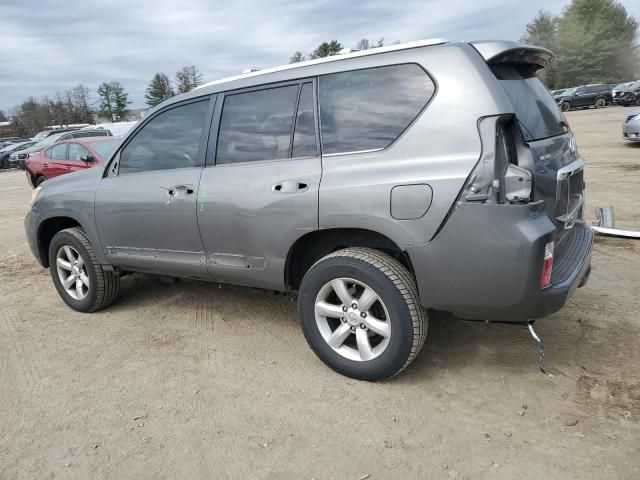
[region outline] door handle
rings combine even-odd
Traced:
[[[272,192],[285,194],[288,193],[297,193],[302,192],[308,190],[309,186],[309,180],[298,179],[296,180],[287,180],[276,183],[272,188]]]
[[[183,191],[188,195],[193,194],[195,189],[193,185],[181,184],[182,185],[177,185],[170,187],[161,187],[166,190],[167,190],[167,192],[168,196],[173,197],[179,192],[177,191]]]

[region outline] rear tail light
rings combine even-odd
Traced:
[[[567,132],[571,131],[571,128],[569,123],[564,113],[562,112],[561,111],[561,116],[562,120],[561,123]]]
[[[553,264],[554,242],[548,242],[545,247],[545,253],[543,263],[542,271],[540,279],[540,287],[545,288],[551,284],[551,279]]]

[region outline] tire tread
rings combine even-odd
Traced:
[[[391,376],[392,377],[402,372],[418,356],[425,342],[428,328],[428,319],[427,312],[421,307],[415,281],[407,268],[394,258],[378,250],[364,247],[348,247],[334,252],[325,256],[313,265],[330,258],[341,257],[354,258],[367,263],[381,272],[393,283],[401,294],[409,310],[413,327],[413,339],[411,351],[404,365]]]
[[[73,227],[61,231],[68,233],[80,242],[89,255],[90,260],[96,271],[97,285],[97,295],[95,303],[91,307],[89,312],[93,312],[107,307],[114,303],[118,297],[120,288],[120,276],[118,272],[105,270],[102,265],[98,262],[95,252],[84,230],[79,227]]]

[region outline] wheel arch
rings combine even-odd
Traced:
[[[55,234],[62,230],[69,228],[78,227],[82,228],[81,222],[69,216],[55,216],[46,219],[41,222],[38,228],[37,235],[38,254],[40,262],[45,268],[49,268],[49,262],[48,253],[50,244]]]
[[[366,247],[379,250],[397,259],[407,268],[415,280],[414,272],[408,254],[387,236],[372,230],[356,228],[335,228],[318,230],[308,233],[297,239],[288,252],[285,265],[285,284],[286,288],[293,291],[297,290],[305,274],[312,265],[321,258],[340,249],[351,247]]]

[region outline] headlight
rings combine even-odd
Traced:
[[[38,196],[42,189],[42,187],[41,186],[37,186],[32,192],[31,200],[30,204],[32,205]]]

